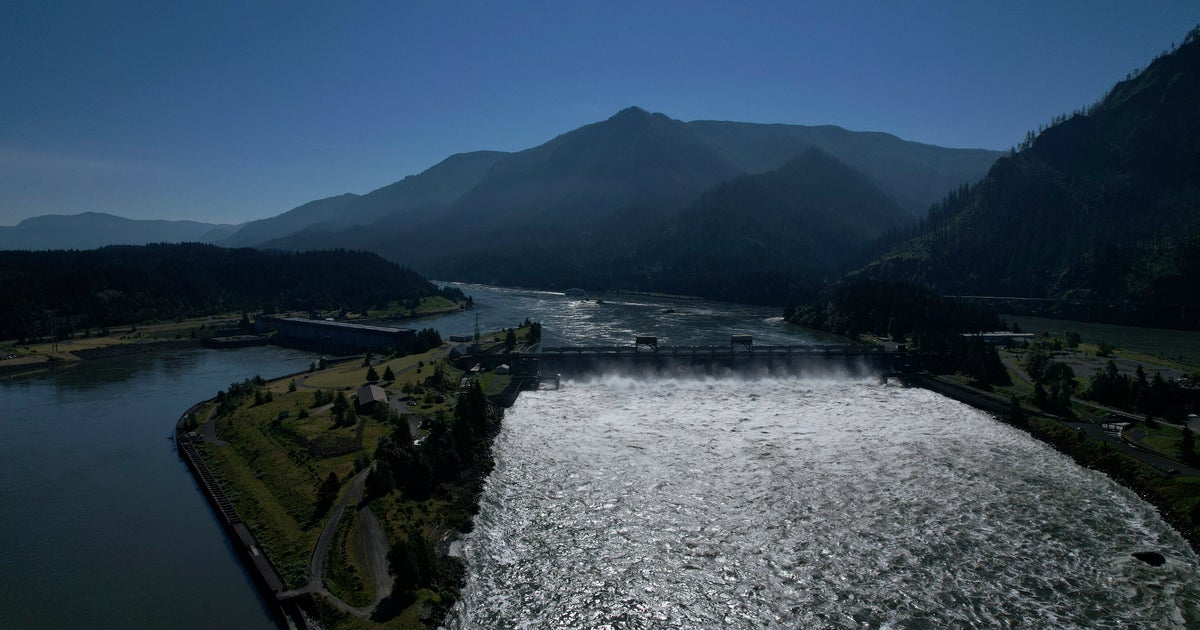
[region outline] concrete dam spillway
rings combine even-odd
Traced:
[[[907,352],[889,351],[877,346],[817,345],[778,346],[754,346],[747,340],[744,345],[710,346],[643,347],[639,345],[606,347],[546,347],[535,353],[470,356],[464,361],[491,370],[505,364],[516,377],[532,380],[604,374],[686,377],[740,376],[745,377],[776,376],[819,376],[878,377],[901,376],[911,371]]]

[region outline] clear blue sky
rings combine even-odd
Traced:
[[[521,150],[633,104],[678,118],[837,125],[946,146],[1005,149],[1019,142],[1027,130],[1099,98],[1113,83],[1177,42],[1200,20],[1197,0],[1066,1],[690,2],[277,2],[6,0],[0,4],[0,226],[40,214],[100,211],[135,218],[171,218],[234,223],[277,214],[309,200],[347,192],[363,193],[429,167],[450,154],[478,149]]]

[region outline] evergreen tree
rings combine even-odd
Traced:
[[[385,369],[383,376],[383,380],[390,382],[395,380],[395,375],[390,365],[388,365]]]
[[[1190,428],[1184,427],[1181,433],[1181,441],[1179,447],[1179,452],[1181,460],[1185,463],[1191,465],[1195,463],[1197,458],[1195,447],[1194,435]]]
[[[336,473],[330,472],[327,478],[318,486],[317,501],[312,519],[314,523],[330,509],[336,500],[340,487],[340,483]]]

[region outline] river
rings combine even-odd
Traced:
[[[603,379],[523,396],[507,416],[497,444],[498,467],[487,486],[476,531],[462,545],[471,565],[468,587],[456,613],[458,626],[645,627],[850,625],[858,621],[933,627],[1002,620],[1008,625],[1131,621],[1157,627],[1196,621],[1196,558],[1148,506],[1104,477],[1077,467],[1038,443],[965,407],[928,393],[848,381],[634,381]],[[170,441],[175,421],[191,404],[255,373],[267,377],[304,369],[313,355],[268,347],[218,351],[194,349],[94,361],[52,372],[0,381],[0,627],[45,628],[77,627],[268,628],[274,625]],[[832,339],[784,324],[775,309],[636,296],[575,300],[554,294],[458,284],[476,299],[475,310],[403,324],[460,334],[513,326],[528,317],[543,322],[547,345],[631,344],[636,334],[657,335],[664,345],[724,344],[730,334],[753,334],[757,344],[822,343]],[[1159,570],[1129,561],[1129,550],[1163,550],[1171,561]],[[964,618],[946,615],[965,606]]]
[[[451,628],[944,628],[949,627],[1200,628],[1200,581],[1195,554],[1148,504],[1099,473],[1084,469],[1050,448],[972,408],[927,391],[846,379],[672,380],[642,381],[607,377],[565,383],[561,389],[524,394],[508,412],[495,446],[496,467],[486,483],[475,529],[460,546],[471,568]],[[1169,562],[1152,568],[1129,554],[1145,550],[1161,551]]]
[[[176,419],[191,405],[246,377],[279,375],[304,369],[313,355],[288,349],[263,347],[218,351],[196,348],[100,360],[33,376],[0,379],[0,541],[0,628],[164,627],[181,628],[274,628],[274,623],[171,442]]]

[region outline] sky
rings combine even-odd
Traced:
[[[1200,23],[1200,2],[1167,0],[914,1],[652,2],[454,2],[202,1],[134,2],[7,0],[0,4],[0,227],[36,215],[105,212],[135,219],[184,219],[230,224],[272,216],[314,199],[372,190],[421,171],[456,152],[525,149],[634,105],[675,118],[840,126],[944,146],[1008,149],[1043,122],[1098,100],[1115,82],[1148,63]]]

